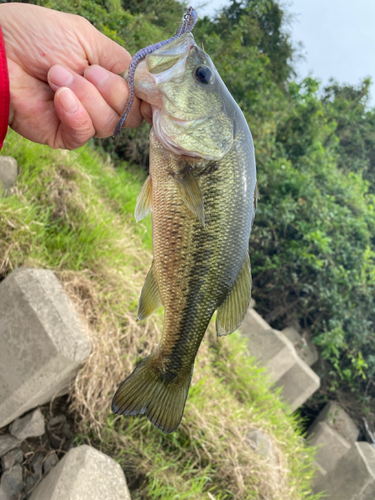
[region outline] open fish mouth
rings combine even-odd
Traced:
[[[187,69],[186,66],[188,56],[195,45],[194,38],[189,32],[165,46],[150,54],[142,61],[138,64],[135,74],[134,84],[137,97],[161,109],[163,104],[159,87],[164,83],[184,78]]]
[[[194,36],[190,33],[186,33],[179,38],[171,42],[167,45],[155,51],[147,57],[147,67],[149,72],[153,74],[159,74],[165,72],[170,69],[182,60],[186,58],[195,45]]]

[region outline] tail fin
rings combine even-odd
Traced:
[[[153,353],[141,362],[120,386],[116,392],[112,402],[112,411],[118,414],[129,415],[146,414],[147,418],[158,428],[166,433],[170,433],[177,429],[181,421],[192,376],[192,372],[185,375],[175,375],[170,372],[161,369],[160,363],[155,358]]]

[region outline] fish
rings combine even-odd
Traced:
[[[254,144],[246,119],[222,80],[210,57],[197,45],[191,32],[187,32],[149,54],[138,65],[134,75],[135,96],[151,104],[153,125],[150,134],[150,157],[149,174],[137,198],[135,217],[138,222],[150,214],[152,218],[153,261],[142,290],[138,308],[138,320],[144,320],[160,307],[164,306],[164,321],[161,341],[154,351],[139,363],[134,370],[117,389],[112,402],[112,411],[117,414],[128,415],[144,414],[154,425],[165,433],[176,431],[181,421],[192,377],[196,355],[213,314],[217,311],[216,328],[218,336],[228,335],[237,329],[245,317],[251,297],[251,275],[249,249],[249,240],[256,209],[257,187]]]

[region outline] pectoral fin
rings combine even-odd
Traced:
[[[182,198],[186,206],[197,218],[201,223],[204,228],[205,224],[204,204],[202,195],[198,184],[194,176],[191,168],[187,167],[179,174],[174,175],[174,179],[177,186],[180,192]]]
[[[162,304],[157,283],[155,277],[154,266],[153,263],[146,278],[141,294],[138,310],[137,316],[139,320],[143,320],[149,316],[159,308]]]
[[[151,176],[149,175],[143,185],[140,191],[138,196],[134,214],[137,222],[143,219],[148,216],[151,211],[151,205],[152,185]]]
[[[218,336],[223,336],[231,333],[239,327],[243,320],[247,311],[251,296],[251,271],[249,254],[247,253],[239,274],[228,296],[221,306],[217,310],[216,328]]]

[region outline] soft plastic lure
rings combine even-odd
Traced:
[[[114,130],[114,136],[117,136],[120,132],[123,125],[131,109],[134,99],[134,75],[139,62],[141,61],[149,54],[178,38],[184,33],[191,32],[197,20],[197,13],[190,5],[185,14],[182,22],[174,36],[168,39],[148,46],[138,51],[133,57],[130,64],[128,72],[128,76],[129,96],[125,110],[116,126]]]

